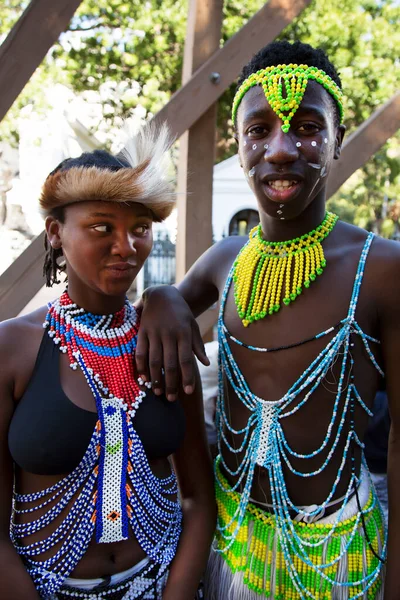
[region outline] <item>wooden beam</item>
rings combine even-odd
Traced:
[[[176,280],[180,281],[193,263],[212,243],[212,204],[213,172],[215,156],[216,104],[212,104],[208,109],[181,138],[179,152],[178,178],[176,269]],[[220,46],[223,11],[223,0],[190,0],[183,70],[183,85],[190,81],[192,75]]]
[[[174,94],[168,103],[154,118],[159,122],[167,120],[174,134],[179,137],[193,125],[215,102],[237,77],[241,69],[261,47],[274,40],[291,21],[301,13],[304,8],[310,4],[311,0],[270,0],[245,24],[237,34],[228,40],[226,44],[202,65],[194,74],[190,81]]]
[[[45,252],[43,239],[44,234],[42,233],[34,239],[31,243],[9,267],[0,277],[0,321],[16,316],[26,305],[45,283],[42,272]]]
[[[400,92],[399,92],[380,108],[366,121],[352,133],[343,147],[339,160],[335,161],[331,170],[327,184],[327,198],[331,197],[352,174],[366,163],[392,135],[393,136],[400,127]]]
[[[351,135],[343,147],[341,158],[335,164],[328,181],[328,199],[352,174],[354,169],[360,168],[400,127],[400,93],[398,93],[382,107],[375,112],[372,116]],[[42,286],[44,282],[41,274],[44,255],[42,233],[32,242],[0,277],[0,321],[17,315]],[[213,325],[213,317],[207,317],[202,325],[202,331]],[[353,161],[352,169],[348,168],[348,162]]]
[[[9,109],[44,58],[47,52],[67,27],[76,10],[80,4],[81,0],[32,0],[5,40],[0,47],[0,122],[4,117]]]
[[[191,79],[174,95],[166,106],[154,117],[161,122],[168,119],[172,130],[178,138],[195,123],[215,102],[224,91],[236,78],[240,69],[261,46],[272,41],[312,0],[270,0],[242,29],[196,71]],[[16,70],[19,63],[16,40],[21,40],[26,33],[18,33],[29,25],[29,39],[36,39],[40,27],[31,20],[26,21],[29,9],[39,11],[38,7],[47,7],[42,19],[47,19],[49,14],[57,14],[61,12],[60,7],[70,7],[74,4],[79,5],[78,0],[58,0],[56,13],[54,9],[54,0],[33,0],[28,8],[3,44],[0,48],[0,84],[3,88],[8,76],[14,76],[19,83],[20,92],[28,79],[17,76]],[[17,268],[12,283],[7,286],[7,295],[0,293],[0,320],[12,317],[20,312],[20,298],[26,298],[28,302],[42,285],[42,280],[33,281],[29,272],[40,273],[43,255],[39,255],[32,263],[32,267],[25,278]],[[0,120],[10,107],[10,94],[0,96]],[[31,245],[22,254],[19,260],[24,261],[31,252]],[[11,66],[5,71],[4,59],[7,55]],[[9,57],[11,47],[15,48],[16,58]],[[0,276],[0,291],[2,279],[8,271]],[[32,73],[40,61],[30,69]],[[22,53],[22,43],[18,53]]]

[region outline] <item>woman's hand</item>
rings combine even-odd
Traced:
[[[197,323],[188,305],[175,287],[171,286],[154,286],[145,291],[142,299],[136,306],[142,313],[136,352],[136,364],[138,372],[144,381],[152,381],[154,391],[158,396],[165,390],[168,400],[175,401],[177,397],[180,381],[186,394],[192,394],[195,388],[195,380],[194,353],[203,364],[209,366],[209,361],[205,352],[204,346]]]

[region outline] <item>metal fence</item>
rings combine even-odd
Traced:
[[[168,232],[164,231],[158,231],[155,236],[152,250],[144,266],[144,289],[151,285],[166,284],[171,284],[175,283],[176,258],[176,246],[171,240]]]

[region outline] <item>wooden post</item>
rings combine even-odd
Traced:
[[[5,40],[0,47],[0,122],[44,58],[47,52],[57,40],[59,36],[67,27],[74,13],[80,4],[82,0],[32,0]]]
[[[400,91],[393,96],[393,97],[377,110],[361,125],[350,135],[343,147],[339,160],[335,161],[332,167],[327,184],[327,198],[333,195],[350,176],[367,162],[391,136],[393,136],[400,127]]]
[[[192,78],[175,93],[170,100],[157,114],[155,118],[158,122],[168,121],[174,134],[179,137],[195,123],[216,101],[237,77],[241,69],[261,47],[271,42],[310,4],[312,0],[269,0],[260,9],[234,36],[230,38],[222,48],[216,52],[198,68]],[[219,75],[219,81],[212,77],[214,73]]]
[[[0,277],[0,321],[16,316],[26,305],[45,283],[43,275],[43,261],[45,253],[44,246],[44,234],[42,233],[34,239],[31,243],[6,270]]]
[[[212,189],[215,152],[216,108],[214,103],[181,138],[178,169],[177,232],[177,247],[176,277],[179,282],[193,263],[212,243]],[[221,34],[223,7],[223,0],[190,0],[184,58],[183,75],[183,86],[189,81],[192,75],[213,53],[219,49]]]
[[[193,76],[171,99],[167,104],[154,118],[161,122],[167,120],[174,134],[179,137],[201,117],[221,95],[237,76],[240,69],[260,47],[260,38],[263,44],[272,41],[312,0],[269,0],[243,27],[240,31],[227,42],[224,47],[217,51],[197,70]],[[41,270],[44,251],[36,253],[37,240],[24,250],[15,266],[0,276],[0,320],[16,316],[20,311],[19,305],[22,298],[31,299],[41,287],[42,280],[23,276],[26,261],[33,255],[35,256],[31,269]],[[60,10],[61,3],[67,4],[73,0],[61,0],[56,4],[51,0],[35,0],[29,5],[30,9],[47,4],[50,15]],[[0,95],[0,119],[10,107],[5,95]],[[15,32],[16,55],[21,54],[23,50],[24,40],[20,35]],[[0,64],[0,90],[11,84],[6,77],[6,72]],[[31,11],[22,16],[30,20],[31,27],[36,27],[36,32],[40,30],[39,24],[35,23],[34,17],[37,13]],[[219,82],[213,81],[210,75],[216,72],[221,78]],[[0,59],[4,57],[4,44],[10,40],[8,38],[0,48]],[[18,78],[21,91],[27,81]]]

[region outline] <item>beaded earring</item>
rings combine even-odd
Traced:
[[[268,67],[251,74],[240,86],[234,98],[232,112],[232,119],[235,123],[239,105],[244,96],[251,87],[261,84],[267,100],[273,110],[283,122],[282,129],[286,134],[289,130],[290,122],[302,101],[309,79],[314,80],[325,88],[332,96],[338,105],[341,124],[343,120],[343,92],[333,79],[322,70],[312,66],[295,64],[291,63]]]

